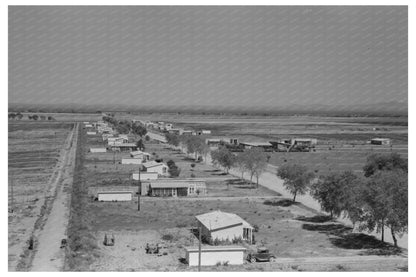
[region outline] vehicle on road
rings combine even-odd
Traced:
[[[251,263],[260,262],[272,262],[276,261],[276,256],[268,251],[270,250],[265,247],[261,247],[259,248],[258,248],[256,253],[249,253],[247,258]]]

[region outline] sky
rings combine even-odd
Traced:
[[[188,106],[280,107],[294,105],[358,105],[382,102],[408,102],[408,12],[405,6],[386,7],[342,7],[272,6],[246,7],[242,6],[174,7],[160,6],[78,7],[74,6],[52,7],[10,6],[9,11],[9,103],[50,104],[106,104]]]

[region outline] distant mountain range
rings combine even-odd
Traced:
[[[339,116],[408,116],[408,104],[404,102],[393,101],[391,102],[382,102],[370,104],[350,105],[296,105],[272,107],[268,106],[254,106],[250,107],[236,106],[205,106],[201,105],[187,106],[174,106],[166,105],[144,106],[108,104],[109,105],[93,105],[73,103],[59,104],[38,104],[16,103],[9,103],[9,111],[46,112],[51,112],[94,113],[104,111],[144,113],[184,113],[207,114],[216,114],[267,115],[316,115]]]

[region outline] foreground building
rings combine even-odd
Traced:
[[[243,247],[239,246],[203,246],[201,249],[201,266],[210,266],[219,264],[240,265],[244,263],[245,252],[247,249]],[[186,255],[186,260],[189,266],[198,266],[199,258],[199,247],[185,247]]]
[[[249,243],[253,243],[253,232],[254,228],[242,218],[235,214],[223,212],[219,210],[204,214],[196,216],[198,223],[198,227],[201,227],[201,232],[206,241],[212,242],[216,240],[223,241],[227,240],[231,241],[234,239],[243,239]]]

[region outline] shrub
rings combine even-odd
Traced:
[[[191,178],[195,178],[195,174],[193,172],[191,175]]]
[[[162,236],[162,240],[168,241],[172,241],[173,239],[173,235],[171,234],[165,234]]]
[[[180,223],[176,224],[177,229],[178,228],[182,228],[187,227],[187,224],[185,223]]]

